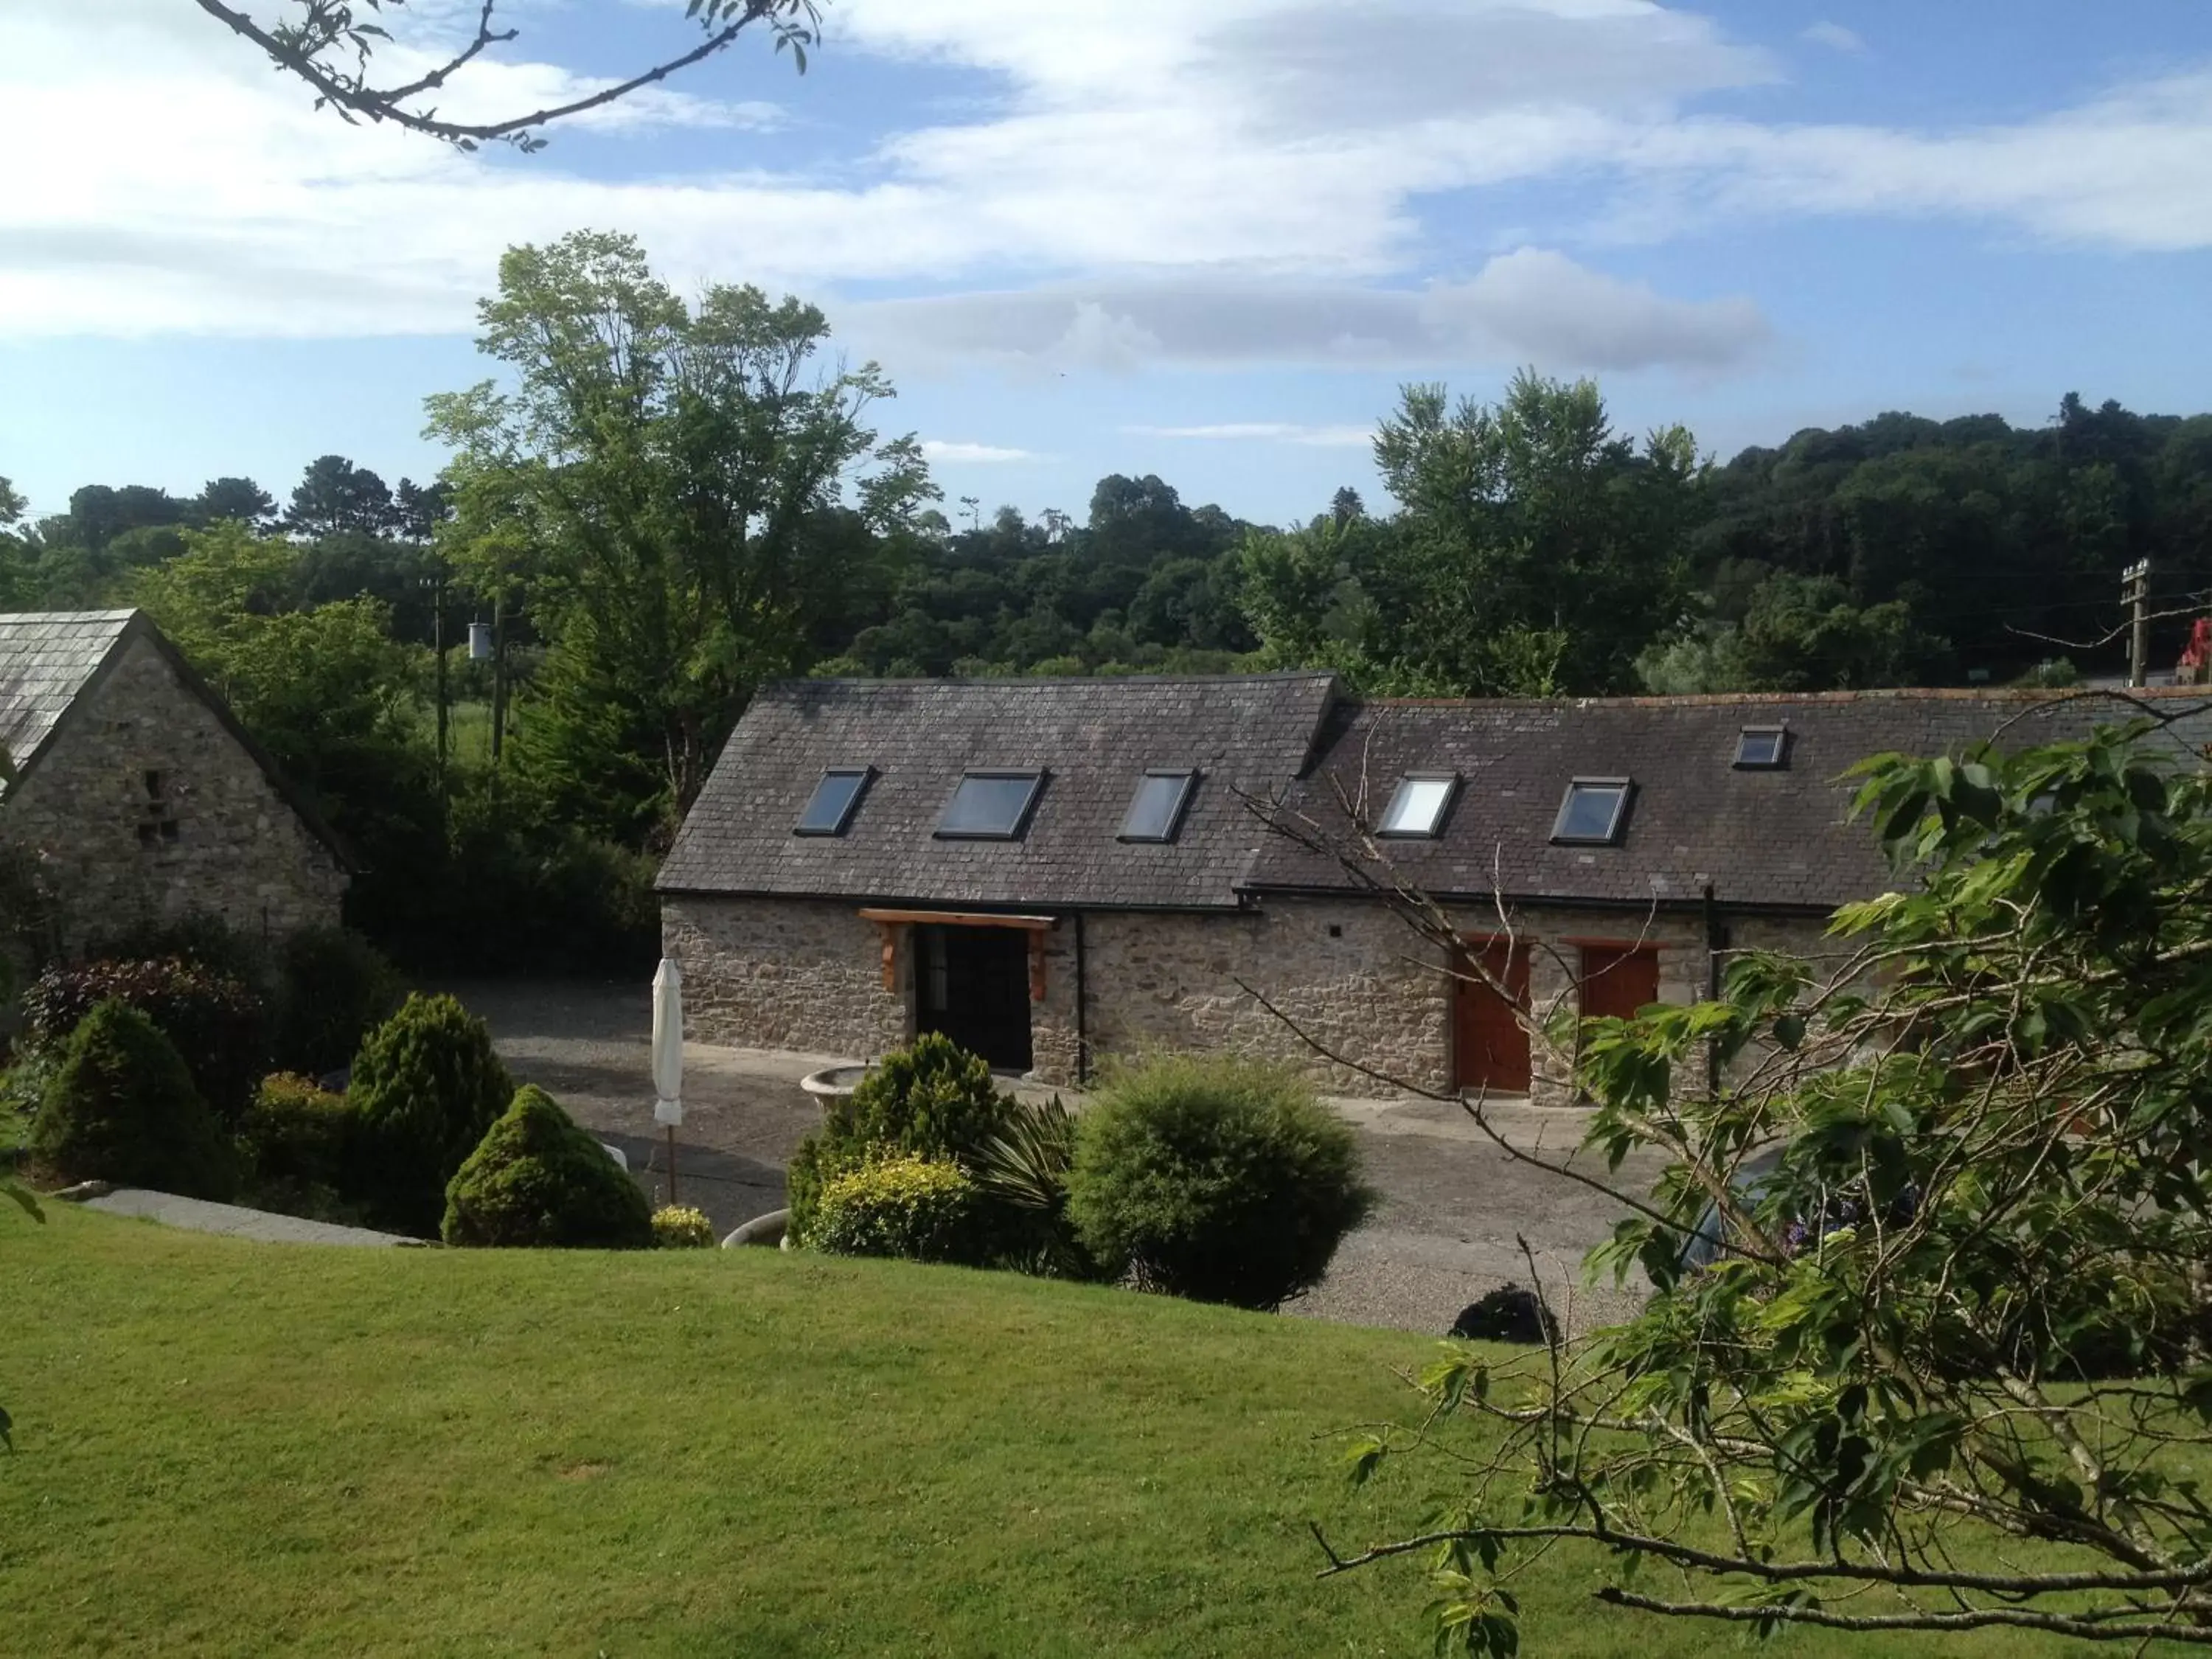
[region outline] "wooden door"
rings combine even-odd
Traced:
[[[1474,974],[1472,967],[1463,967],[1456,984],[1455,1015],[1455,1073],[1457,1085],[1462,1091],[1486,1090],[1492,1093],[1526,1094],[1530,1083],[1530,1047],[1528,1035],[1516,1016],[1528,1006],[1529,961],[1527,944],[1497,939],[1466,941],[1469,961],[1486,972],[1488,981]],[[1509,994],[1501,994],[1490,981],[1504,986]]]
[[[1014,929],[955,926],[921,927],[915,992],[916,1030],[940,1032],[961,1047],[981,1056],[995,1071],[1026,1072],[1032,1064],[1028,936]]]
[[[1583,1018],[1607,1017],[1631,1018],[1641,1009],[1658,1000],[1658,954],[1654,947],[1586,945],[1581,948],[1580,1012]]]

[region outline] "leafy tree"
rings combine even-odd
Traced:
[[[1273,660],[1337,665],[1372,690],[1461,694],[1598,694],[1631,688],[1635,657],[1675,613],[1685,589],[1688,534],[1700,513],[1700,465],[1690,434],[1678,427],[1653,434],[1641,450],[1613,431],[1595,383],[1563,384],[1522,373],[1496,405],[1450,402],[1443,386],[1410,386],[1376,440],[1376,463],[1403,510],[1384,535],[1352,535],[1366,521],[1341,510],[1304,532],[1310,539],[1334,532],[1337,550],[1359,555],[1324,576],[1328,543],[1304,549],[1260,543],[1245,557],[1245,605]],[[1345,626],[1315,655],[1316,588],[1347,588]]]
[[[1753,690],[1790,692],[1929,683],[1928,669],[1941,663],[1945,643],[1920,634],[1913,626],[1910,605],[1895,599],[1863,608],[1851,605],[1846,586],[1835,578],[1799,576],[1779,571],[1755,589],[1741,623],[1700,629],[1648,649],[1638,660],[1638,675],[1648,690],[1664,694]]]
[[[1818,975],[1803,960],[1747,954],[1714,1000],[1583,1024],[1568,1055],[1599,1104],[1585,1146],[1615,1170],[1638,1148],[1665,1165],[1649,1190],[1616,1192],[1630,1214],[1592,1269],[1642,1267],[1656,1291],[1638,1317],[1530,1364],[1494,1364],[1471,1350],[1451,1353],[1422,1379],[1437,1416],[1353,1448],[1360,1476],[1473,1420],[1486,1425],[1464,1500],[1425,1535],[1331,1560],[1332,1571],[1413,1550],[1435,1557],[1443,1640],[1478,1654],[1516,1650],[1511,1563],[1523,1550],[1588,1548],[1606,1576],[1595,1595],[1616,1607],[1753,1626],[1938,1632],[2002,1627],[2144,1647],[2208,1641],[2212,1522],[2193,1473],[2212,1408],[2205,1261],[2212,1256],[2212,1152],[2200,1104],[2212,1091],[2212,925],[2201,896],[2212,881],[2212,775],[2148,723],[2022,753],[1866,762],[1857,804],[1901,866],[1899,890],[1839,911],[1833,929],[1850,959]]]
[[[131,594],[217,690],[295,783],[309,793],[355,850],[362,866],[352,897],[372,914],[420,888],[444,856],[431,757],[417,736],[418,661],[391,637],[389,609],[374,598],[347,599],[301,609],[290,607],[307,554],[280,538],[258,537],[238,520],[222,520],[206,531],[185,532],[186,553],[137,576]]]
[[[485,568],[487,550],[527,548],[531,613],[550,647],[538,675],[525,755],[558,809],[609,832],[635,836],[689,805],[745,698],[762,678],[802,667],[811,631],[874,546],[853,534],[852,512],[879,536],[901,532],[934,490],[912,438],[880,441],[864,417],[893,388],[872,363],[853,371],[817,369],[829,327],[817,307],[747,287],[711,285],[690,307],[650,271],[640,244],[627,236],[579,232],[550,246],[511,248],[501,261],[499,294],[480,304],[480,349],[514,371],[511,393],[484,385],[430,400],[431,431],[458,449],[456,557],[465,571]]]

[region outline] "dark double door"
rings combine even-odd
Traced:
[[[1025,1072],[1032,1066],[1028,934],[1018,929],[992,927],[925,925],[916,927],[915,1015],[918,1032],[939,1032],[958,1045],[981,1056],[995,1070]]]

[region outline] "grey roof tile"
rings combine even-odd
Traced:
[[[1821,911],[1893,885],[1869,827],[1846,817],[1855,786],[1840,776],[1858,761],[1882,752],[1955,753],[1984,738],[2018,746],[2083,735],[2097,722],[2123,723],[2139,711],[2100,697],[2053,701],[2049,692],[1905,690],[1798,696],[1457,702],[1380,702],[1339,708],[1312,773],[1286,791],[1282,810],[1341,845],[1351,823],[1346,804],[1372,819],[1404,771],[1452,768],[1464,781],[1438,838],[1385,841],[1389,870],[1431,894],[1636,905],[1697,901],[1709,883],[1722,902]],[[1625,776],[1637,784],[1625,831],[1618,846],[1553,845],[1549,837],[1565,789],[1574,777]],[[1358,885],[1334,858],[1272,835],[1243,884],[1251,891],[1348,888]],[[1739,770],[1732,764],[1742,727],[1778,724],[1791,732],[1786,770]],[[2199,716],[2155,741],[2179,757],[2203,741]],[[2151,698],[2205,701],[2205,692],[2161,692]]]
[[[128,609],[97,611],[0,614],[0,742],[18,768],[30,763],[72,702],[99,670],[122,636],[135,612]]]
[[[1234,906],[1236,880],[1265,833],[1238,792],[1272,792],[1304,767],[1334,697],[1334,679],[1324,673],[1243,677],[929,682],[799,681],[765,687],[738,724],[661,869],[661,890],[801,895],[996,906],[1048,905],[1156,908]],[[1025,835],[1018,841],[937,840],[932,832],[963,770],[1036,768],[1048,772]],[[1124,843],[1115,837],[1145,769],[1194,767],[1201,774],[1174,843]],[[843,765],[872,765],[877,773],[842,836],[799,836],[792,832],[823,769]]]

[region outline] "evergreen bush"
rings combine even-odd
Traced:
[[[919,1261],[978,1264],[984,1259],[979,1246],[988,1230],[977,1225],[980,1195],[974,1182],[954,1161],[892,1153],[845,1170],[823,1182],[808,1243],[814,1248],[836,1255],[891,1257]]]
[[[787,1170],[787,1191],[794,1236],[806,1242],[825,1182],[882,1152],[907,1152],[926,1158],[970,1162],[1007,1127],[1012,1103],[998,1091],[987,1063],[935,1032],[919,1036],[909,1048],[884,1055],[849,1097],[830,1101],[823,1127],[802,1143]]]
[[[276,955],[270,1049],[274,1063],[285,1070],[319,1078],[349,1066],[366,1036],[395,1012],[407,994],[404,981],[390,962],[359,934],[340,927],[309,927],[298,930],[285,939]]]
[[[32,1131],[31,1150],[36,1159],[68,1181],[95,1179],[208,1199],[228,1199],[236,1188],[236,1161],[228,1135],[198,1089],[177,1048],[147,1015],[118,999],[96,1004],[73,1028],[63,1045]]]
[[[343,1192],[350,1182],[356,1121],[355,1109],[345,1096],[323,1090],[309,1078],[280,1072],[262,1079],[239,1138],[248,1157],[255,1182],[293,1182]]]
[[[514,1085],[495,1053],[488,1028],[452,996],[414,994],[362,1043],[347,1091],[357,1118],[359,1187],[385,1224],[426,1236],[437,1228],[449,1182],[514,1097]]]
[[[118,1000],[145,1013],[176,1048],[204,1100],[233,1129],[242,1121],[258,1079],[267,1069],[264,1014],[261,999],[249,981],[227,968],[212,966],[187,956],[175,954],[159,957],[106,958],[51,967],[36,980],[23,1000],[27,1039],[32,1048],[58,1046],[101,1002]]]
[[[1115,1075],[1079,1121],[1076,1154],[1068,1175],[1068,1214],[1083,1244],[1108,1271],[1131,1275],[1142,1288],[1266,1310],[1320,1282],[1340,1240],[1370,1212],[1375,1195],[1362,1182],[1353,1133],[1287,1071],[1228,1058],[1172,1055]]]
[[[644,1193],[592,1135],[574,1124],[551,1097],[536,1086],[525,1086],[462,1164],[448,1185],[441,1237],[450,1245],[536,1248],[648,1249],[656,1243],[653,1213]]]

